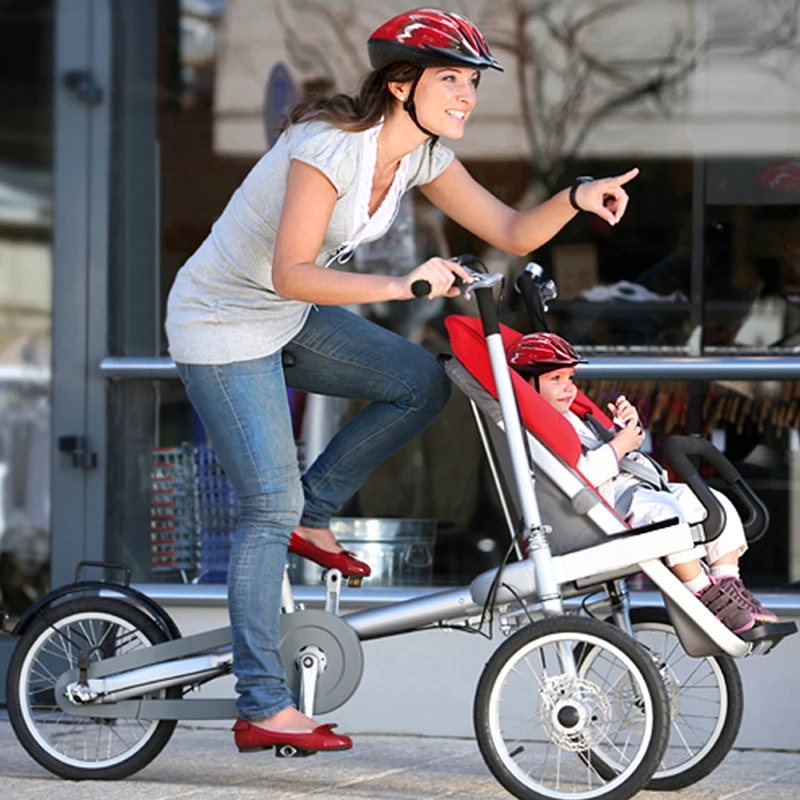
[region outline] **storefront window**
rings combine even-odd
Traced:
[[[469,14],[485,31],[507,72],[483,75],[477,107],[455,152],[475,177],[511,205],[531,206],[585,174],[603,176],[639,167],[626,217],[614,229],[595,217],[579,214],[553,241],[531,255],[559,285],[559,296],[550,306],[549,324],[591,356],[793,353],[798,329],[798,172],[795,148],[800,74],[790,54],[797,51],[797,9],[777,2],[609,2],[562,12],[558,5],[505,3],[443,4]],[[155,5],[118,4],[115,26],[119,59],[117,131],[113,152],[119,171],[117,224],[121,232],[111,256],[113,308],[111,352],[118,356],[167,356],[163,324],[166,295],[181,265],[199,247],[236,187],[273,141],[287,106],[314,93],[352,92],[368,66],[364,42],[388,10],[344,4],[203,0],[172,0]],[[434,426],[374,472],[341,514],[347,519],[435,521],[432,561],[415,579],[436,584],[460,583],[501,560],[509,540],[466,399],[456,390],[452,402]],[[118,382],[110,394],[112,424],[125,433],[114,446],[109,493],[125,496],[126,513],[111,511],[108,548],[122,557],[134,554],[139,580],[219,581],[225,576],[210,556],[204,562],[202,533],[194,542],[191,569],[154,558],[154,476],[175,460],[194,459],[196,503],[208,441],[177,380]],[[757,585],[782,586],[797,580],[787,563],[793,506],[794,384],[755,381],[732,385],[687,380],[670,384],[668,409],[658,424],[713,437],[766,497],[774,521],[769,538],[754,546],[746,566]],[[446,219],[416,194],[409,198],[393,235],[360,251],[349,267],[366,271],[405,271],[429,255],[476,254],[490,270],[507,273],[501,320],[523,331],[531,325],[510,285],[527,261],[497,252]],[[450,313],[475,314],[475,306],[461,300],[364,306],[359,312],[438,353],[449,350],[443,320]],[[356,406],[292,394],[299,459],[306,464]],[[644,405],[663,403],[664,383],[627,387]],[[223,496],[216,525],[231,519]],[[201,531],[203,510],[195,504],[195,531]],[[665,432],[655,426],[654,447]],[[719,415],[710,428],[708,409]]]
[[[52,71],[53,3],[49,0],[11,0],[0,7],[0,213],[0,612],[16,618],[50,588],[50,412],[52,297]]]

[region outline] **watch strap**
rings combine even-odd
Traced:
[[[594,180],[594,178],[590,176],[582,176],[577,178],[571,187],[569,193],[569,201],[571,206],[577,211],[584,211],[584,209],[579,206],[576,199],[578,187],[582,184]]]

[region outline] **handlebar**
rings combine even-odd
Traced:
[[[464,295],[466,299],[470,299],[471,293],[479,289],[492,287],[503,280],[504,276],[498,273],[487,273],[476,271],[467,264],[475,259],[471,256],[463,255],[454,257],[450,260],[460,264],[472,280],[471,284],[467,283],[458,276],[454,276],[454,286],[460,289],[464,289]],[[423,278],[413,282],[411,286],[412,293],[415,297],[420,298],[428,296],[431,290],[431,283]]]
[[[530,261],[515,282],[515,287],[523,299],[534,331],[541,332],[549,332],[549,326],[545,315],[548,310],[547,301],[557,297],[557,289],[553,280],[543,280],[544,270],[539,264]]]
[[[698,497],[707,511],[707,517],[703,524],[706,535],[705,541],[711,541],[720,534],[725,523],[724,510],[688,456],[695,455],[706,459],[725,483],[739,498],[749,513],[748,519],[742,521],[747,542],[755,542],[763,536],[769,526],[769,514],[765,505],[743,478],[730,461],[709,441],[699,437],[670,435],[664,441],[664,454],[679,475]]]

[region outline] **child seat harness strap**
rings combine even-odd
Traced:
[[[619,462],[620,471],[629,473],[643,483],[656,490],[669,491],[669,485],[667,473],[660,464],[643,452],[637,451],[637,458],[626,455]],[[586,414],[584,421],[595,434],[592,438],[578,431],[577,431],[583,452],[596,449],[610,441],[610,432],[605,429],[599,421],[590,414]],[[626,490],[618,501],[622,506],[627,505]],[[638,486],[634,485],[630,488],[631,492]]]

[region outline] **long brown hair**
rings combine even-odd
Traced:
[[[376,125],[382,117],[386,116],[391,108],[394,98],[386,85],[391,82],[409,82],[414,80],[422,69],[407,62],[396,62],[380,70],[374,70],[366,75],[360,85],[358,92],[353,96],[341,93],[328,97],[311,99],[293,106],[289,112],[287,120],[282,129],[296,122],[318,120],[326,122],[340,129],[353,132],[364,131]]]

